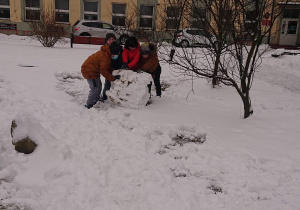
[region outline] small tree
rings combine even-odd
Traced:
[[[182,16],[187,26],[192,26],[191,17],[191,11],[199,15],[197,20],[200,24],[192,27],[203,30],[205,36],[208,38],[210,47],[201,49],[191,48],[184,48],[180,49],[172,47],[172,50],[176,49],[176,55],[170,64],[174,71],[189,77],[196,78],[210,78],[213,82],[213,86],[217,84],[217,81],[225,85],[232,86],[236,89],[244,104],[244,118],[249,117],[253,112],[250,96],[250,90],[252,86],[254,75],[262,60],[262,56],[266,49],[260,49],[263,39],[268,34],[272,32],[272,27],[277,18],[281,13],[283,9],[278,7],[274,12],[270,25],[263,25],[264,14],[269,11],[272,11],[274,2],[269,0],[199,0],[195,1],[191,0],[190,8],[186,6],[180,10],[189,11]],[[205,8],[208,12],[208,14],[201,13],[201,8]],[[251,11],[252,18],[248,19],[249,11]],[[169,5],[173,3],[170,1],[166,0]],[[168,54],[169,49],[164,49]]]
[[[45,47],[53,47],[57,42],[61,42],[64,43],[65,41],[65,37],[69,37],[70,35],[70,26],[66,24],[60,23],[56,21],[56,17],[54,12],[50,11],[41,11],[40,17],[40,21],[32,21],[28,22],[30,28],[33,33],[32,37],[37,40]]]

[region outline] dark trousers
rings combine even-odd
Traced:
[[[161,88],[160,79],[161,71],[161,67],[159,64],[155,71],[151,74],[153,79],[156,90],[156,94],[157,96],[161,96]]]
[[[109,90],[110,90],[111,86],[111,82],[109,80],[105,79],[104,90],[103,88],[102,96],[106,95],[106,91]]]

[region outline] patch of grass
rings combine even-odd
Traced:
[[[168,152],[165,150],[169,150],[173,148],[178,145],[182,146],[187,143],[203,144],[206,140],[206,133],[202,133],[204,134],[196,134],[198,135],[190,134],[189,135],[183,134],[176,134],[176,136],[172,137],[172,140],[173,142],[163,146],[158,152],[161,156],[162,155]]]
[[[213,191],[214,191],[215,194],[220,193],[222,193],[222,188],[218,186],[212,185],[207,188]]]
[[[190,143],[190,142],[198,144],[203,144],[205,142],[206,138],[206,134],[198,135],[197,136],[193,135],[186,136],[182,134],[177,134],[176,136],[171,139],[175,142],[175,145],[174,146],[178,144],[181,146],[183,146],[183,144]]]
[[[166,91],[166,89],[168,89],[171,85],[171,84],[164,81],[162,81],[161,84],[161,89],[162,91]]]
[[[21,210],[21,208],[14,204],[12,204],[4,205],[0,204],[0,210]]]

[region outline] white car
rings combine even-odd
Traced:
[[[177,46],[183,47],[196,46],[210,46],[211,44],[210,40],[211,38],[213,44],[216,40],[213,36],[207,37],[202,29],[185,28],[180,30],[176,33],[176,37],[175,44]]]
[[[109,23],[103,21],[95,20],[79,20],[73,25],[72,30],[72,32],[74,36],[89,36],[96,37],[105,38],[107,33],[111,33],[115,34],[116,38],[120,40],[121,44],[125,44],[125,42],[130,35],[131,37],[131,33],[127,30],[125,28],[117,27]]]

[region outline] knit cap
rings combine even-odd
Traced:
[[[139,47],[138,46],[138,41],[136,37],[130,36],[132,37],[130,37],[126,40],[125,47],[126,48],[130,47],[135,48]]]
[[[106,34],[105,43],[109,40],[107,39],[114,38],[116,41],[116,37],[115,34],[111,33],[108,33]]]
[[[110,43],[112,44],[109,46],[111,54],[114,55],[119,55],[122,50],[121,44],[120,46],[117,42],[112,42],[114,43]]]
[[[150,50],[149,43],[145,43],[141,45],[140,52],[142,55],[149,55],[150,54]]]

